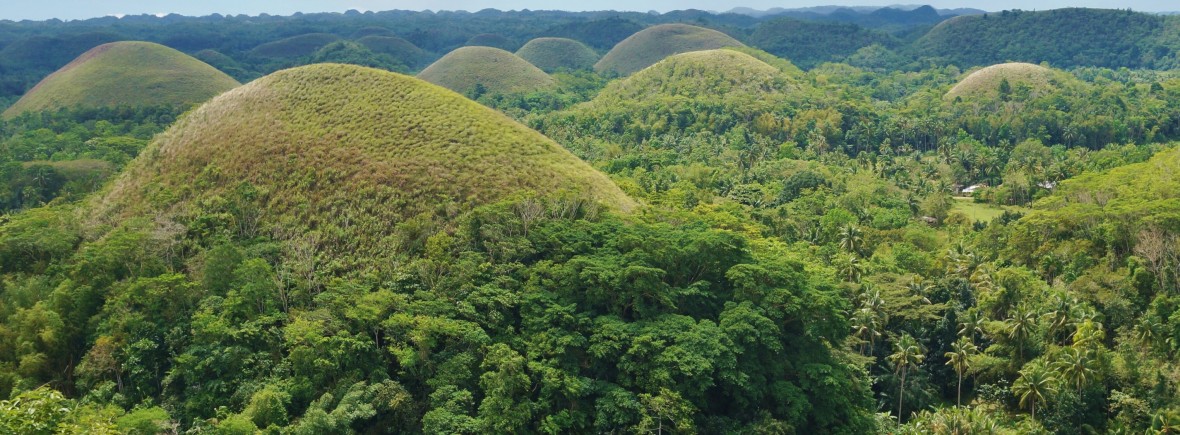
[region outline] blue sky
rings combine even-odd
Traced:
[[[305,12],[345,11],[349,9],[370,10],[408,9],[413,10],[477,10],[487,8],[506,10],[530,9],[666,11],[676,9],[694,8],[708,10],[726,10],[739,6],[763,9],[774,7],[798,7],[837,4],[852,5],[886,5],[911,2],[892,0],[744,0],[732,3],[709,0],[586,0],[578,2],[561,3],[548,0],[266,0],[201,0],[191,1],[127,0],[6,0],[0,11],[0,19],[79,19],[119,14],[132,14],[177,13],[185,15],[206,15],[214,13],[255,15],[262,13],[285,15],[300,11]],[[971,7],[988,10],[1014,9],[1039,10],[1066,7],[1130,8],[1142,11],[1180,10],[1180,5],[1166,0],[933,0],[926,3],[939,8]]]

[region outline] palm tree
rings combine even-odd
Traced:
[[[1035,326],[1037,315],[1031,311],[1027,311],[1022,313],[1016,313],[1005,322],[1007,325],[1009,338],[1016,342],[1020,361],[1024,362],[1023,353],[1023,348],[1025,343],[1031,335],[1032,330]]]
[[[1020,377],[1012,384],[1012,391],[1019,396],[1019,405],[1030,409],[1032,417],[1035,421],[1035,411],[1038,403],[1044,403],[1048,396],[1056,392],[1056,380],[1052,373],[1041,364],[1027,364],[1020,372]]]
[[[914,275],[911,280],[907,285],[907,288],[914,294],[921,297],[923,301],[928,304],[932,303],[927,295],[934,289],[934,285],[925,280],[920,275]]]
[[[1057,369],[1061,374],[1066,382],[1075,387],[1079,395],[1082,389],[1094,376],[1093,362],[1088,353],[1077,348],[1067,348],[1062,354],[1060,360],[1055,364]]]
[[[866,343],[870,352],[875,343],[875,339],[881,335],[879,330],[878,317],[869,307],[863,307],[855,311],[852,317],[852,323],[853,335],[861,339],[860,350],[861,355],[865,355]]]
[[[960,328],[958,332],[959,336],[966,336],[974,343],[977,335],[982,335],[984,331],[984,323],[985,319],[981,316],[977,310],[973,309],[965,312],[964,315],[959,323]]]
[[[1055,337],[1069,325],[1071,320],[1071,314],[1070,309],[1073,304],[1061,296],[1057,295],[1053,304],[1053,309],[1045,315],[1048,322],[1049,333],[1050,337]]]
[[[859,282],[865,270],[865,266],[855,254],[849,253],[838,258],[839,262],[837,266],[842,279],[848,282]]]
[[[853,224],[848,224],[841,228],[839,235],[840,241],[839,240],[840,248],[849,253],[854,254],[859,254],[860,250],[863,249],[863,238],[862,231]]]
[[[1163,435],[1180,434],[1180,412],[1173,410],[1164,410],[1154,415],[1151,422],[1151,427],[1148,429],[1147,434],[1154,435]]]
[[[952,351],[944,353],[948,360],[947,365],[952,365],[958,375],[957,396],[957,405],[961,407],[961,391],[963,375],[970,367],[970,357],[978,352],[978,347],[966,337],[961,337],[956,342],[952,344]]]
[[[886,358],[894,365],[895,371],[900,377],[898,396],[898,419],[899,425],[902,418],[902,409],[905,383],[908,373],[911,368],[917,368],[925,360],[925,355],[921,345],[910,334],[904,334],[895,345],[895,352]]]

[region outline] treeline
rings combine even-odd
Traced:
[[[825,62],[847,62],[868,67],[915,70],[948,65],[966,68],[1008,61],[1047,62],[1059,68],[1085,67],[1170,69],[1176,67],[1180,40],[1171,31],[1177,18],[1121,10],[1063,9],[1039,12],[1011,11],[953,18],[930,27],[937,14],[923,8],[912,12],[873,13],[863,23],[833,14],[802,19],[785,16],[755,17],[690,10],[665,13],[525,11],[433,12],[391,11],[385,12],[252,17],[214,15],[205,17],[155,16],[110,17],[68,22],[0,22],[0,101],[13,101],[43,77],[98,44],[121,40],[144,40],[157,42],[197,56],[245,82],[281,68],[326,61],[354,63],[411,73],[455,48],[468,44],[489,43],[513,51],[535,37],[554,36],[576,39],[603,53],[644,26],[675,21],[718,29],[750,45],[810,68]]]

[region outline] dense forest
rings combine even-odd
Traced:
[[[254,434],[383,433],[1002,433],[1177,433],[1180,418],[1180,75],[1174,70],[1180,39],[1177,17],[1099,10],[1009,11],[935,21],[930,8],[845,19],[705,13],[417,12],[302,14],[291,17],[114,17],[72,22],[0,22],[0,68],[4,99],[15,101],[45,76],[99,44],[127,39],[154,41],[185,52],[247,83],[204,104],[70,107],[0,117],[0,433]],[[536,37],[568,38],[601,56],[646,27],[675,22],[716,29],[746,45],[678,52],[632,74],[594,72],[588,60],[550,69],[544,86],[500,89],[459,65],[445,68],[461,80],[449,90],[409,76],[463,45],[494,47],[496,59],[520,59],[511,53]]]

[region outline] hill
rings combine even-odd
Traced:
[[[257,57],[291,59],[311,55],[321,48],[342,38],[335,35],[324,33],[312,33],[287,38],[262,44],[249,51],[250,55]]]
[[[531,63],[546,72],[553,72],[559,69],[582,70],[591,70],[599,58],[598,54],[585,45],[577,41],[565,38],[544,37],[531,40],[517,51],[516,55]]]
[[[510,52],[490,47],[462,47],[449,53],[422,71],[417,77],[427,81],[461,93],[473,92],[478,86],[489,92],[498,93],[525,92],[548,87],[555,83],[554,79],[538,68]]]
[[[382,54],[386,54],[403,63],[407,66],[414,69],[420,68],[426,64],[431,60],[431,55],[407,40],[396,36],[371,35],[357,39],[356,42],[366,47],[374,53]]]
[[[683,24],[662,24],[645,29],[623,40],[594,65],[595,70],[602,72],[610,72],[627,75],[647,67],[669,56],[685,52],[705,50],[734,46],[745,46],[741,42],[723,33],[714,30]]]
[[[914,43],[914,51],[963,68],[1013,61],[1037,63],[1048,62],[1059,67],[1089,66],[1168,69],[1176,67],[1176,40],[1167,41],[1164,29],[1170,17],[1119,10],[1069,8],[1034,12],[1016,11],[957,17],[941,23]]]
[[[786,58],[803,68],[811,68],[823,62],[839,62],[862,48],[877,44],[889,48],[899,47],[900,43],[896,38],[880,31],[863,28],[854,24],[828,21],[806,21],[786,17],[769,20],[759,25],[747,40],[752,45],[780,57]]]
[[[995,98],[1003,92],[1011,93],[1015,88],[1026,87],[1030,92],[1043,93],[1057,86],[1057,73],[1050,69],[1042,66],[1025,63],[1006,63],[987,67],[971,73],[952,88],[944,97],[951,99],[958,97],[974,97]],[[1001,90],[1005,81],[1008,85],[1007,91]]]
[[[597,105],[609,105],[624,101],[648,102],[663,98],[678,97],[686,99],[709,98],[721,101],[733,99],[742,100],[779,93],[790,87],[793,81],[782,71],[748,54],[730,49],[716,49],[678,54],[667,58],[624,79],[613,82],[592,101]]]
[[[336,64],[319,64],[277,72],[221,95],[188,114],[156,138],[96,202],[94,217],[100,221],[120,222],[129,217],[166,214],[183,217],[215,197],[233,198],[246,182],[256,194],[249,196],[250,206],[265,211],[257,224],[285,233],[317,238],[318,247],[330,258],[352,257],[360,267],[373,267],[374,259],[385,258],[397,249],[390,228],[423,212],[484,204],[524,192],[549,194],[567,191],[596,200],[611,208],[627,210],[635,205],[610,180],[544,136],[455,93],[411,77],[370,68]]]
[[[586,21],[577,21],[553,26],[541,32],[542,36],[557,37],[562,37],[582,42],[600,52],[607,51],[626,38],[644,29],[644,26],[633,21],[617,17],[611,17],[606,19]]]
[[[47,77],[4,112],[4,117],[10,117],[26,111],[37,111],[61,108],[87,108],[121,106],[183,105],[202,102],[240,84],[233,78],[201,61],[165,46],[146,42],[116,42],[96,47]]]

